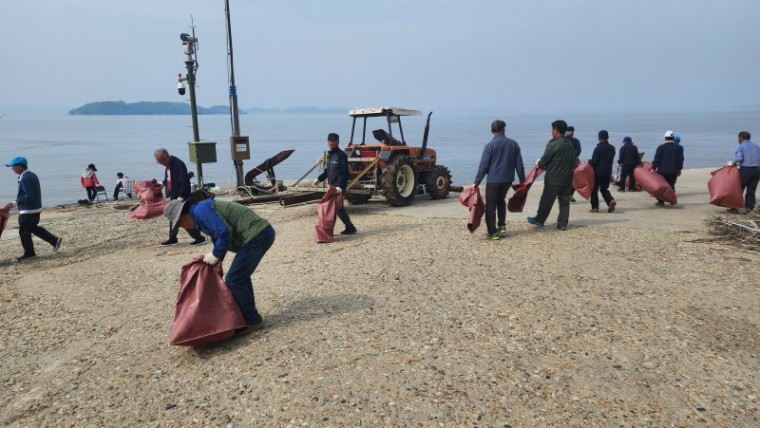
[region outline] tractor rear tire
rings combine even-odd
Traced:
[[[352,205],[358,205],[366,203],[370,200],[371,196],[372,195],[362,194],[357,194],[347,193],[345,199]]]
[[[417,192],[418,182],[417,173],[414,166],[413,160],[407,157],[399,156],[387,164],[381,178],[383,193],[389,203],[393,206],[408,206],[411,202]]]
[[[430,171],[425,178],[425,183],[427,191],[433,200],[446,198],[449,193],[451,182],[451,175],[448,169],[442,165],[437,165],[432,167]]]

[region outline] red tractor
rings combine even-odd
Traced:
[[[435,150],[427,148],[431,112],[428,114],[421,147],[408,146],[401,125],[401,116],[421,116],[420,111],[391,107],[350,110],[349,114],[353,119],[350,141],[344,149],[348,156],[350,176],[346,198],[352,204],[366,203],[373,195],[384,196],[392,206],[408,206],[417,195],[428,195],[433,199],[444,199],[449,193],[451,182],[450,172],[445,166],[438,164]],[[388,130],[381,128],[370,131],[375,141],[366,141],[368,118],[383,118]],[[356,134],[357,119],[361,119],[362,132],[360,138]],[[392,124],[397,124],[398,137],[394,136]]]

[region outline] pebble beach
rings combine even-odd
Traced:
[[[181,231],[179,246],[160,247],[169,227],[163,217],[133,223],[112,203],[44,210],[40,224],[64,240],[59,253],[35,238],[38,259],[16,264],[21,251],[15,214],[0,239],[0,379],[3,391],[0,406],[0,426],[122,427],[259,426],[306,427],[410,426],[427,427],[760,427],[760,257],[711,241],[703,220],[726,211],[708,204],[707,184],[710,169],[689,169],[678,180],[676,206],[657,207],[646,192],[612,192],[618,204],[614,213],[590,213],[587,200],[572,204],[568,231],[556,230],[557,205],[541,230],[524,221],[536,212],[542,181],[532,187],[524,213],[507,213],[507,237],[499,241],[485,240],[485,224],[472,235],[466,230],[467,209],[458,203],[456,192],[443,200],[418,199],[410,207],[391,208],[380,200],[347,208],[359,232],[330,244],[314,244],[315,206],[254,205],[250,207],[273,224],[277,239],[253,276],[257,305],[268,326],[249,335],[200,348],[174,347],[167,344],[183,264],[212,247],[189,247],[190,238]]]

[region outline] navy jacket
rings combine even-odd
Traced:
[[[497,135],[490,142],[485,145],[474,184],[478,186],[487,174],[488,177],[487,182],[491,184],[510,183],[514,181],[515,171],[516,171],[521,184],[525,181],[524,166],[520,148],[517,142],[502,135]]]
[[[625,166],[632,166],[637,165],[641,163],[638,152],[638,148],[632,143],[624,143],[621,147],[619,151],[619,156],[617,164]]]
[[[580,142],[577,138],[573,137],[571,138],[567,138],[573,145],[577,157],[579,157],[582,151]]]
[[[167,169],[171,174],[171,180],[170,199],[177,199],[180,197],[187,199],[191,192],[191,186],[190,181],[185,163],[180,159],[172,155],[172,159],[168,168]],[[165,184],[167,180],[167,171],[165,171],[164,182]]]
[[[592,157],[589,162],[594,168],[595,176],[602,177],[608,177],[612,175],[612,167],[615,155],[615,148],[607,141],[602,141],[597,144],[594,150]]]
[[[660,144],[656,150],[655,156],[651,166],[660,174],[676,174],[683,169],[684,158],[683,149],[681,146],[673,142]]]
[[[327,165],[325,171],[319,175],[318,180],[323,181],[327,178],[327,183],[332,186],[341,188],[342,190],[346,190],[349,175],[348,158],[345,152],[337,147],[329,152],[328,151]]]
[[[27,211],[37,211],[42,208],[41,197],[41,190],[39,180],[37,176],[32,172],[27,170],[21,174],[18,180],[18,191],[16,199],[17,207],[20,212]]]

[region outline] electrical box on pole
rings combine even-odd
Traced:
[[[231,136],[230,139],[230,148],[232,160],[250,160],[250,153],[249,136]]]

